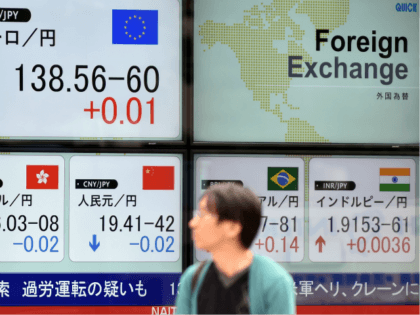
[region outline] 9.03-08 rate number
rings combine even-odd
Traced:
[[[49,218],[45,215],[41,215],[37,221],[27,222],[27,217],[24,215],[20,215],[17,219],[15,215],[9,215],[2,223],[0,220],[0,228],[3,227],[3,231],[10,231],[12,232],[16,230],[21,232],[26,231],[29,225],[38,225],[39,229],[44,232],[49,229],[53,232],[58,231],[59,227],[58,222],[59,220],[57,215],[53,215]]]

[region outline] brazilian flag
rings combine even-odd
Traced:
[[[267,190],[298,190],[298,168],[284,167],[268,167],[267,172],[267,178],[268,182],[267,186]]]

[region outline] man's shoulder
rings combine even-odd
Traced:
[[[183,280],[191,282],[192,279],[195,273],[201,264],[203,262],[196,262],[195,264],[191,265],[186,269],[182,275]],[[206,263],[210,262],[208,261],[204,262]]]
[[[295,298],[293,278],[281,265],[270,258],[265,256],[255,255],[255,266],[251,266],[250,281],[250,295],[252,311],[254,313],[265,314],[291,314],[296,313],[295,306]]]
[[[183,275],[184,278],[192,278],[195,272],[198,268],[201,263],[202,262],[198,262],[194,264],[189,266],[184,272]]]
[[[280,279],[284,281],[290,282],[294,282],[291,276],[286,269],[284,269],[281,265],[270,258],[256,254],[254,257],[255,261],[255,270],[266,279],[267,278],[271,279],[274,281]]]

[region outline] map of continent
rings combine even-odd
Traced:
[[[203,25],[199,25],[199,34],[201,38],[201,43],[206,45],[210,50],[217,42],[227,46],[234,52],[241,67],[241,79],[245,82],[246,88],[253,92],[253,100],[259,103],[261,109],[278,117],[281,123],[287,123],[287,132],[285,136],[285,142],[314,142],[325,143],[330,141],[318,133],[307,121],[299,119],[299,107],[289,103],[287,93],[292,79],[288,74],[288,56],[302,56],[302,60],[294,60],[294,64],[301,64],[302,68],[294,68],[292,73],[301,73],[305,71],[304,62],[312,63],[312,58],[298,41],[302,41],[302,37],[306,32],[289,15],[290,10],[296,10],[296,13],[308,15],[315,29],[328,29],[330,32],[347,22],[347,17],[349,13],[349,0],[320,1],[312,0],[274,0],[270,5],[255,5],[248,10],[244,10],[243,23],[237,23],[230,25],[207,20]],[[287,41],[287,53],[279,53],[272,43],[278,40]],[[288,119],[283,118],[282,106],[288,106],[292,111],[296,111],[296,116]],[[283,100],[282,104],[275,104],[271,105],[270,98],[272,94],[282,96]],[[286,28],[292,29],[292,34],[286,37]],[[324,39],[329,34],[323,34]]]

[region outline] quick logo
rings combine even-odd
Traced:
[[[417,12],[417,3],[397,3],[396,6],[396,11],[399,12]]]

